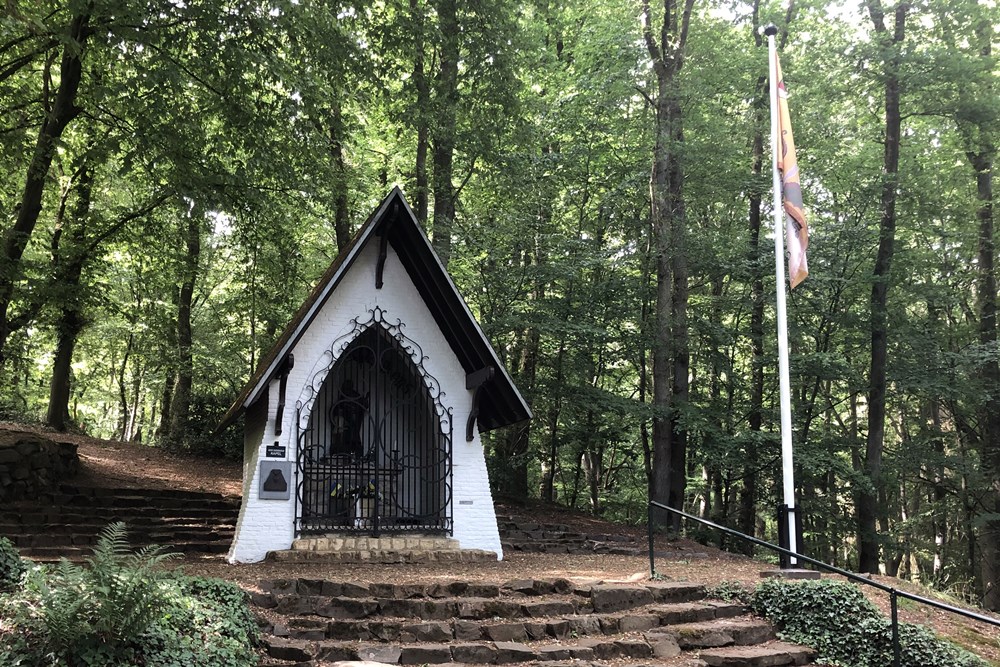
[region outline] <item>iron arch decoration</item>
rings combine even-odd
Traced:
[[[365,321],[353,318],[350,330],[332,343],[306,389],[307,396],[297,402],[296,507],[296,534],[336,532],[351,532],[372,534],[410,532],[452,534],[452,411],[443,404],[444,393],[438,380],[428,373],[422,348],[405,334],[402,320],[388,318],[384,310],[376,306]]]

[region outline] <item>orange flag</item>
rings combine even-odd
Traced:
[[[786,240],[788,251],[788,270],[790,285],[794,289],[808,274],[806,251],[808,244],[808,229],[804,213],[799,174],[787,100],[788,95],[784,84],[779,59],[775,53],[777,79],[779,131],[781,146],[778,158],[778,168],[781,174],[783,204],[786,214]]]

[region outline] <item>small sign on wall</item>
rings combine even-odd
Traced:
[[[291,462],[283,461],[261,461],[260,466],[258,499],[290,500],[291,480]]]
[[[276,443],[273,445],[269,445],[265,447],[265,456],[268,458],[276,458],[285,459],[287,448]]]

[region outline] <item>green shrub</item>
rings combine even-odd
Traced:
[[[256,667],[258,659],[254,649],[258,636],[258,628],[247,602],[247,594],[236,585],[226,581],[177,575],[168,615],[164,616],[142,637],[146,667]]]
[[[0,537],[0,593],[10,591],[19,586],[22,577],[28,568],[28,563],[20,557],[19,552],[12,542],[7,537]]]
[[[750,604],[752,598],[753,590],[742,583],[738,581],[729,581],[727,580],[710,587],[706,591],[707,597],[721,600],[729,602],[737,602],[743,604]]]
[[[771,579],[761,583],[753,593],[751,603],[754,611],[777,625],[783,638],[813,647],[819,654],[818,662],[845,667],[882,667],[892,664],[891,624],[855,585],[832,580],[794,581]],[[987,663],[935,635],[922,627],[900,622],[901,667],[986,667]]]
[[[20,590],[9,596],[0,596],[0,665],[30,667],[121,667],[139,665],[150,667],[254,667],[258,662],[253,648],[258,632],[243,591],[228,582],[190,577],[158,567],[169,555],[153,547],[129,554],[122,524],[113,524],[104,532],[86,568],[63,561],[55,567],[32,569]]]

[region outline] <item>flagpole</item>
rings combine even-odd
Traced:
[[[778,29],[772,24],[763,28],[768,40],[771,129],[772,181],[776,277],[778,352],[783,492],[784,510],[778,515],[787,519],[788,550],[798,553],[797,539],[793,465],[792,430],[786,305],[784,233],[784,212],[782,204],[782,185],[778,167],[780,145],[778,112],[778,90],[775,37]],[[797,566],[797,559],[789,558],[790,566]]]

